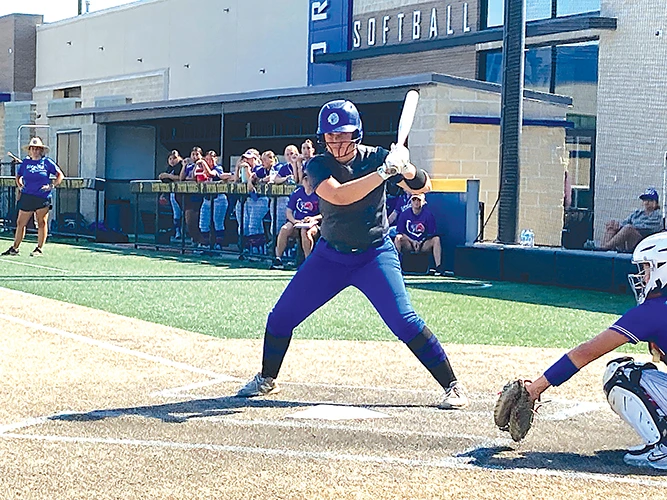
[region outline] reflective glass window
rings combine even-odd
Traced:
[[[549,92],[550,88],[551,72],[551,47],[532,49],[527,51],[525,59],[525,73],[524,84],[527,89]],[[480,72],[481,78],[486,81],[496,83],[501,83],[502,75],[502,52],[498,50],[485,52],[480,61],[483,66]]]
[[[543,19],[547,19],[552,17],[552,0],[526,0],[526,21],[531,21]],[[487,0],[487,6],[486,27],[495,27],[502,26],[504,21],[504,0]],[[577,0],[572,0],[576,3]]]
[[[589,12],[599,11],[600,9],[601,0],[557,0],[557,16],[565,16]]]

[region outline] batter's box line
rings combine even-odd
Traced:
[[[151,397],[182,399],[182,398],[201,399],[211,398],[211,394],[200,394],[188,392],[194,390],[229,382],[242,380],[231,376],[223,376],[223,377],[189,385],[162,390],[151,393]],[[579,415],[598,411],[605,407],[605,404],[595,402],[561,399],[552,399],[553,402],[567,407],[552,414],[539,415],[541,420],[554,421],[566,420]],[[441,391],[399,388],[389,388],[374,386],[361,386],[290,382],[280,383],[285,386],[356,390],[394,393],[415,394],[437,397],[442,395]],[[468,395],[470,400],[476,402],[495,402],[498,395],[491,393],[473,393]],[[314,401],[309,404],[334,404],[345,405],[348,403],[328,401],[324,402]]]
[[[88,437],[24,434],[7,434],[0,435],[4,439],[28,440],[59,443],[114,445],[133,447],[158,448],[188,451],[202,450],[222,453],[241,454],[305,460],[336,461],[384,465],[398,465],[403,466],[477,471],[482,470],[547,477],[554,477],[600,482],[610,484],[627,484],[663,488],[667,487],[667,481],[592,473],[539,469],[497,468],[481,467],[467,462],[468,459],[457,457],[447,457],[436,460],[425,460],[386,456],[364,455],[269,448],[249,447],[200,443],[187,443],[167,441]]]
[[[6,314],[0,313],[0,319],[15,323],[34,330],[46,332],[106,350],[164,365],[176,369],[206,376],[215,380],[239,381],[240,379],[193,366],[188,364],[172,360],[115,344],[103,341],[57,328],[26,320]]]

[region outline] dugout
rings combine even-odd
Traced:
[[[123,96],[96,100],[96,106],[82,107],[80,98],[59,99],[49,110],[50,135],[66,132],[80,134],[82,177],[102,177],[108,181],[104,213],[112,213],[122,231],[131,234],[144,228],[134,225],[135,200],[130,191],[130,181],[154,179],[165,168],[168,152],[174,148],[186,155],[194,145],[219,152],[225,168],[229,170],[232,159],[250,147],[282,153],[286,144],[299,144],[306,138],[315,139],[318,111],[325,102],[334,99],[350,99],[359,107],[364,125],[364,142],[387,147],[394,141],[403,100],[408,89],[418,89],[421,97],[408,143],[413,163],[428,171],[433,179],[476,179],[479,183],[479,200],[488,206],[497,198],[499,137],[500,85],[431,73],[386,79],[355,81],[313,86],[128,104]],[[539,182],[529,182],[521,188],[520,221],[522,227],[544,227],[535,237],[540,244],[559,244],[562,230],[562,187],[563,167],[555,153],[564,147],[569,98],[526,90],[525,95],[525,121],[523,141],[526,158],[522,166],[524,178],[539,177]],[[83,215],[92,221],[93,204],[85,196],[82,202]],[[155,203],[147,199],[139,208],[139,213],[155,212]],[[487,231],[493,235],[495,221],[491,221]],[[453,257],[447,256],[447,267],[453,266]]]
[[[460,245],[473,244],[479,234],[479,218],[480,214],[479,195],[480,181],[469,179],[432,179],[432,191],[426,194],[427,208],[435,216],[437,233],[441,240],[442,252],[442,264],[445,270],[454,271],[455,267],[455,248]]]

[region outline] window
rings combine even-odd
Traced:
[[[54,90],[53,93],[53,99],[72,98],[81,98],[81,87],[79,86],[77,87],[72,87]]]
[[[549,92],[551,87],[552,47],[541,47],[543,48],[530,49],[526,52],[525,59],[525,72],[524,83],[525,87],[534,90],[545,92]]]
[[[529,48],[526,53],[525,62],[525,76],[524,85],[528,89],[560,94],[572,97],[574,106],[578,113],[596,115],[597,97],[598,59],[598,40],[588,42]],[[495,83],[501,83],[502,75],[502,53],[500,49],[496,49],[479,53],[479,79]]]
[[[599,11],[601,0],[526,0],[526,21],[531,21],[591,12]],[[503,25],[504,19],[504,0],[482,0],[482,25],[486,28],[498,27]]]
[[[549,92],[551,83],[551,72],[552,60],[551,47],[541,47],[527,50],[525,58],[525,73],[524,84],[527,89]],[[481,53],[480,58],[480,79],[490,82],[497,83],[501,83],[502,77],[502,52],[498,49]]]
[[[556,90],[561,85],[576,82],[586,82],[596,84],[598,79],[598,42],[583,43],[557,46],[556,51]]]
[[[590,12],[600,11],[601,0],[558,0],[557,5],[556,14],[558,17]]]

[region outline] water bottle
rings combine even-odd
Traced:
[[[526,238],[527,240],[527,246],[532,248],[533,246],[534,248],[534,233],[532,229],[528,229],[527,232]]]
[[[520,245],[523,246],[528,246],[528,231],[527,229],[523,229],[520,234]]]

